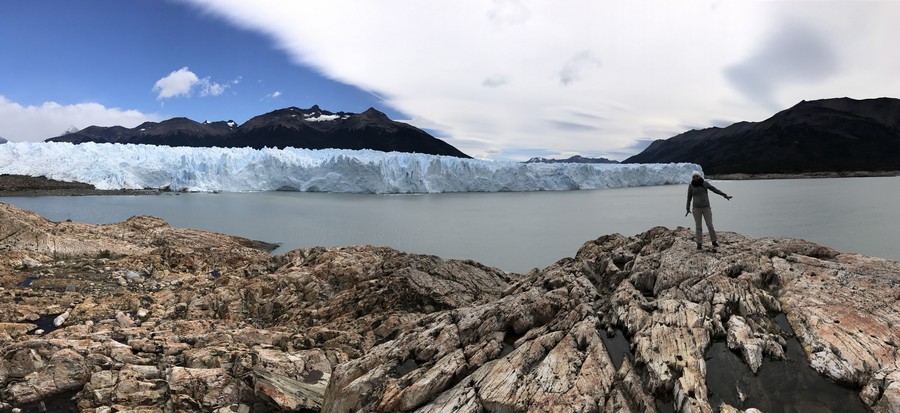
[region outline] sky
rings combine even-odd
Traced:
[[[241,124],[256,115],[291,106],[358,113],[372,107],[401,122],[413,124],[478,159],[523,160],[537,156],[560,158],[576,155],[622,160],[639,152],[654,140],[668,138],[689,130],[727,126],[738,121],[761,121],[804,100],[845,97],[858,99],[900,96],[900,1],[864,1],[478,0],[342,0],[316,1],[262,0],[33,0],[0,0],[0,136],[11,141],[38,141],[92,125],[133,127],[143,122],[185,117],[198,121],[233,120]]]

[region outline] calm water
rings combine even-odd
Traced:
[[[283,244],[278,253],[301,247],[368,244],[388,246],[409,252],[433,254],[446,258],[471,259],[509,271],[521,272],[544,267],[563,257],[573,256],[584,242],[612,232],[631,236],[655,226],[693,226],[693,217],[685,217],[686,185],[667,186],[585,191],[517,193],[477,193],[410,195],[370,195],[279,192],[262,193],[174,194],[155,196],[26,197],[0,198],[4,202],[37,212],[51,220],[96,223],[118,222],[134,215],[154,215],[165,219],[174,226],[203,229]],[[738,232],[746,235],[802,238],[841,250],[900,260],[900,177],[740,181],[713,181],[714,185],[735,198],[730,201],[711,194],[716,230]]]

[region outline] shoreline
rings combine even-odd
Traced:
[[[78,182],[61,181],[47,178],[43,176],[37,177],[22,175],[1,174],[0,179],[0,197],[70,196],[79,196],[128,195],[132,196],[143,195],[157,195],[173,192],[165,189],[127,189],[101,190],[90,184]],[[809,179],[832,178],[877,177],[895,177],[900,176],[900,171],[854,171],[850,172],[820,172],[798,173],[774,173],[752,174],[743,173],[723,174],[709,174],[706,179],[721,180],[757,180],[780,179]]]
[[[503,391],[483,392],[466,400],[476,411],[502,404],[571,411],[574,399],[591,408],[611,411],[634,405],[731,411],[752,406],[764,411],[798,407],[853,412],[897,410],[900,367],[894,364],[898,337],[892,328],[900,322],[893,286],[900,280],[900,263],[837,250],[799,239],[750,237],[723,231],[719,251],[697,254],[690,229],[655,227],[631,237],[611,233],[585,242],[573,256],[525,274],[510,273],[469,260],[457,260],[368,245],[300,248],[276,256],[256,247],[249,239],[223,233],[172,227],[154,216],[136,216],[114,224],[53,223],[20,208],[0,204],[4,235],[0,259],[0,349],[10,379],[0,382],[0,413],[51,404],[64,410],[100,410],[114,399],[118,409],[165,409],[181,405],[205,411],[264,409],[270,411],[407,411],[393,395],[416,390],[418,410],[439,411],[452,399],[470,397],[472,386]],[[547,398],[544,388],[573,389]],[[471,357],[459,346],[465,337]],[[537,369],[534,354],[545,355]]]
[[[166,191],[155,189],[135,190],[131,189],[101,190],[90,184],[77,182],[60,181],[43,177],[36,177],[21,175],[2,174],[0,178],[0,197],[62,196],[120,195],[158,195]]]
[[[710,174],[706,179],[725,180],[755,180],[778,179],[809,179],[832,178],[880,177],[893,177],[900,176],[900,171],[849,171],[845,172],[816,172],[794,173],[765,173],[755,174],[743,173],[721,174]]]

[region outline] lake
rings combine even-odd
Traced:
[[[693,216],[685,217],[686,185],[558,192],[453,193],[412,195],[376,195],[285,192],[165,194],[154,196],[4,197],[0,201],[34,211],[53,221],[70,220],[91,223],[113,223],[137,214],[161,217],[174,226],[210,230],[280,244],[279,253],[302,247],[370,244],[391,247],[407,252],[432,254],[447,258],[470,259],[508,271],[526,272],[533,268],[543,268],[564,257],[573,256],[584,242],[611,233],[634,235],[656,226],[693,227]],[[737,232],[748,236],[801,238],[843,251],[900,260],[900,177],[725,181],[711,181],[716,187],[735,198],[730,201],[711,193],[714,223],[718,232]]]

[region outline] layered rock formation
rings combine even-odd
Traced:
[[[788,359],[794,330],[808,362],[820,375],[844,386],[828,393],[847,392],[849,398],[780,400],[794,410],[895,412],[900,410],[900,263],[836,251],[800,240],[750,238],[725,232],[719,253],[696,252],[688,230],[655,228],[634,237],[610,235],[585,243],[575,256],[528,274],[509,274],[474,262],[450,260],[367,246],[301,249],[273,257],[263,244],[222,234],[173,228],[155,217],[136,217],[111,226],[48,221],[34,214],[0,203],[0,411],[40,411],[41,405],[85,412],[139,411],[510,412],[680,411],[685,412],[736,411],[765,407],[765,396],[747,382]],[[748,367],[747,377],[711,377],[707,367],[718,360],[709,349],[724,345]],[[734,389],[741,398],[726,401],[711,388]],[[776,322],[786,316],[790,328]]]

